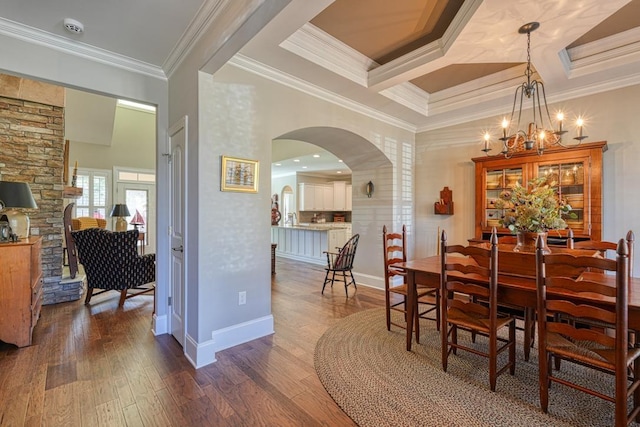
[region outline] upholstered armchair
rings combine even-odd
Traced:
[[[81,230],[89,228],[100,228],[105,229],[107,224],[107,220],[102,218],[86,217],[71,218],[72,228],[74,230]]]
[[[80,262],[83,266],[87,279],[88,289],[85,304],[89,304],[92,296],[111,290],[115,290],[121,293],[119,306],[123,306],[125,299],[141,294],[154,291],[155,273],[155,254],[139,255],[137,251],[138,230],[132,230],[121,232],[114,232],[99,228],[90,228],[71,232],[74,239]],[[129,289],[138,291],[129,293]],[[102,291],[94,292],[95,288]]]

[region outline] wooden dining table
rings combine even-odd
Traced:
[[[499,265],[498,280],[498,303],[507,304],[535,310],[536,306],[535,253],[519,253],[513,252],[513,245],[499,245],[498,261]],[[407,309],[406,347],[407,351],[411,351],[415,311],[416,285],[434,288],[440,288],[441,265],[440,256],[432,256],[424,258],[412,260],[398,265],[404,268],[407,272],[406,279],[408,288]],[[640,330],[640,278],[629,278],[629,301],[628,308],[629,330]],[[615,285],[614,277],[598,273],[586,272],[582,274],[589,279]],[[593,297],[585,294],[581,295],[561,295],[568,299],[593,301]],[[553,252],[572,253],[576,255],[586,255],[588,252],[568,249],[551,248]],[[612,298],[599,297],[597,303],[607,307],[616,303]],[[470,259],[460,257],[460,262],[473,263]]]

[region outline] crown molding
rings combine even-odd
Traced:
[[[87,45],[81,42],[75,41],[27,26],[0,17],[0,35],[53,49],[66,54],[71,55],[99,63],[116,67],[162,80],[168,80],[163,70],[159,67],[102,49]]]
[[[375,90],[380,91],[396,85],[401,81],[408,80],[419,75],[425,74],[420,68],[431,62],[443,57],[452,45],[473,16],[475,12],[482,3],[482,0],[466,0],[441,38],[370,71],[369,74],[368,87]]]
[[[618,49],[627,45],[632,45],[640,42],[640,26],[632,29],[616,34],[582,45],[576,46],[568,50],[571,60],[575,61],[579,60]]]
[[[589,74],[608,70],[618,67],[640,62],[640,26],[639,27],[617,34],[583,45],[566,50],[566,55],[569,59],[568,70],[567,74],[569,78],[584,76]],[[561,53],[561,59],[566,67],[565,59]]]
[[[222,12],[225,4],[229,3],[230,0],[205,0],[201,6],[193,19],[183,33],[176,45],[172,50],[162,66],[167,76],[171,77],[175,71],[192,50],[195,45],[210,26]]]
[[[390,125],[415,133],[417,127],[412,124],[358,103],[317,86],[290,75],[240,54],[236,54],[228,63],[228,64],[304,93],[314,97],[331,103]]]
[[[405,73],[415,72],[416,68],[438,59],[444,57],[445,53],[441,38],[426,45],[406,54],[399,58],[373,69],[369,72],[368,87],[374,90],[379,91],[395,86],[400,79],[405,80],[408,78],[401,76]],[[414,77],[424,74],[421,70]]]
[[[442,114],[462,108],[467,107],[471,104],[475,104],[494,100],[505,99],[512,99],[515,88],[522,83],[522,78],[526,65],[520,64],[520,65],[449,88],[438,92],[432,93],[430,97],[429,110],[430,115]]]
[[[359,52],[328,34],[312,24],[307,23],[281,43],[280,47],[362,86],[366,88],[368,70],[378,65],[377,63]]]
[[[467,25],[483,1],[484,0],[466,0],[450,24],[445,31],[442,38],[442,43],[445,53],[450,48],[462,31]]]
[[[393,101],[421,114],[428,117],[429,109],[429,94],[413,84],[408,82],[384,90],[379,93]]]
[[[380,65],[376,62],[335,38],[312,24],[307,23],[280,44],[282,48],[341,76],[363,87],[367,87],[369,70]],[[394,101],[423,115],[427,115],[428,94],[410,83],[406,82],[380,92],[380,94]]]
[[[640,84],[640,72],[634,74],[608,79],[601,80],[595,83],[581,86],[581,87],[557,91],[547,97],[548,104],[552,104],[605,92]],[[458,125],[471,121],[489,118],[490,117],[504,115],[512,107],[501,103],[498,105],[488,106],[484,106],[476,108],[471,112],[459,114],[443,114],[438,117],[432,117],[432,120],[426,125],[418,127],[417,133],[435,130],[446,127]],[[488,100],[478,98],[476,102],[482,102]],[[432,104],[429,111],[433,111],[434,108]],[[467,107],[474,104],[468,102]],[[515,86],[509,88],[513,90]]]

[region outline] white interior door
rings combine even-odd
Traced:
[[[179,343],[184,346],[186,323],[185,311],[186,303],[186,272],[184,262],[186,250],[185,234],[186,188],[186,171],[185,167],[186,159],[187,116],[169,129],[170,142],[170,231],[171,251],[170,274],[171,282],[170,296],[171,300],[169,309],[170,313],[169,330]]]

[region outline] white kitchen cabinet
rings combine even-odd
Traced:
[[[313,185],[314,191],[314,195],[315,201],[314,206],[315,206],[313,210],[315,210],[320,211],[325,210],[325,200],[324,189],[322,186],[318,185]]]
[[[353,185],[349,184],[345,186],[345,210],[348,211],[352,211],[352,186]]]
[[[304,183],[299,184],[298,203],[298,207],[300,211],[320,211],[324,210],[324,200],[325,196],[323,187],[319,185]]]
[[[333,190],[333,185],[318,184],[300,183],[299,185],[298,200],[298,209],[301,211],[334,211]]]
[[[334,205],[333,185],[322,185],[323,197],[323,209],[321,210],[327,211],[331,211],[335,210]]]
[[[333,184],[333,211],[346,211],[346,181],[334,181]]]

